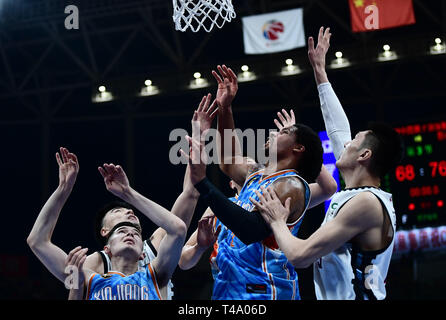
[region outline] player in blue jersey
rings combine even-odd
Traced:
[[[111,164],[105,164],[103,168],[99,168],[107,188],[110,192],[136,208],[160,227],[164,229],[166,233],[160,243],[157,257],[151,263],[151,268],[156,272],[156,276],[161,298],[167,298],[167,284],[179,260],[187,226],[182,220],[152,201],[144,197],[131,188],[122,167]],[[51,242],[51,236],[61,210],[73,188],[79,169],[79,164],[76,156],[65,148],[61,148],[56,157],[59,167],[59,186],[47,201],[39,214],[27,240],[32,250],[53,275],[63,282],[66,280],[65,267],[67,255],[64,251]],[[134,254],[130,256],[124,268],[120,254],[113,254],[114,251],[110,248],[109,252],[113,267],[115,271],[128,275],[138,270],[138,260],[141,255],[140,253],[133,262]],[[130,251],[136,252],[139,248],[130,239],[128,245],[134,246]],[[124,223],[131,223],[139,226],[135,218],[129,219]],[[82,249],[81,254],[86,254],[87,249]],[[127,241],[122,238],[121,246]],[[77,290],[77,294],[81,293],[81,290]]]
[[[293,210],[289,218],[289,226],[296,234],[303,216],[310,203],[310,188],[306,180],[313,181],[317,179],[319,183],[314,185],[313,206],[328,198],[335,192],[336,184],[333,178],[322,166],[322,147],[318,136],[309,128],[303,125],[282,127],[279,133],[272,133],[266,147],[277,145],[277,163],[267,163],[263,169],[252,172],[255,166],[249,165],[243,156],[236,135],[231,138],[236,142],[231,144],[232,152],[229,159],[223,158],[228,152],[223,151],[220,145],[220,168],[238,184],[243,186],[235,204],[229,200],[205,178],[205,163],[194,157],[203,148],[202,142],[189,138],[190,152],[191,179],[195,186],[221,223],[215,228],[222,227],[217,242],[216,264],[218,271],[214,282],[213,299],[299,299],[297,280],[297,273],[277,246],[271,235],[271,231],[259,213],[255,212],[250,197],[256,197],[255,190],[260,190],[261,186],[273,185],[284,200],[291,196]],[[218,129],[222,138],[221,145],[226,146],[223,129],[235,130],[232,116],[231,103],[238,88],[235,74],[229,68],[218,66],[219,71],[224,80],[213,71],[219,85],[216,99],[219,106]]]

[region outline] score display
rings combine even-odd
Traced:
[[[395,128],[404,140],[405,150],[404,158],[389,177],[389,190],[393,195],[395,208],[398,219],[398,229],[407,229],[446,225],[446,209],[445,205],[446,179],[446,121],[438,121],[434,122],[411,124]]]

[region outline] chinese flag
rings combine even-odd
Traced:
[[[415,19],[412,0],[349,0],[349,4],[351,16],[352,32],[358,32],[371,31],[396,27],[413,24],[415,23]]]

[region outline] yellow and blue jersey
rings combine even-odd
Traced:
[[[217,300],[296,300],[300,299],[297,273],[282,251],[278,247],[273,235],[262,241],[246,245],[215,217],[214,224],[214,229],[221,228],[218,238],[214,245],[214,249],[211,255],[210,260],[214,283],[212,299]],[[299,219],[287,225],[292,233],[296,237],[310,199],[310,190],[307,182],[297,174],[296,170],[284,170],[263,178],[262,170],[252,174],[247,178],[239,196],[230,200],[249,211],[253,211],[254,206],[249,199],[251,197],[258,201],[255,190],[260,191],[262,187],[266,188],[274,182],[285,177],[298,177],[305,186],[305,209]]]
[[[88,282],[87,293],[87,299],[90,300],[162,300],[159,288],[155,277],[155,273],[149,263],[144,269],[138,271],[131,275],[127,276],[119,272],[111,271],[106,274],[102,275],[96,273],[91,276]]]

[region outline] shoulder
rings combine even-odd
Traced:
[[[356,195],[344,205],[344,207],[339,210],[338,216],[346,218],[355,222],[360,222],[363,224],[373,225],[379,223],[382,218],[382,206],[380,201],[377,196],[367,190]]]
[[[305,192],[305,187],[301,179],[295,176],[288,176],[277,180],[272,183],[274,189],[278,195],[281,194],[289,194],[298,192],[303,194],[304,190]]]
[[[104,269],[104,266],[100,251],[97,251],[87,256],[86,260],[84,264],[84,268],[86,268],[94,272],[101,273],[103,273]]]

